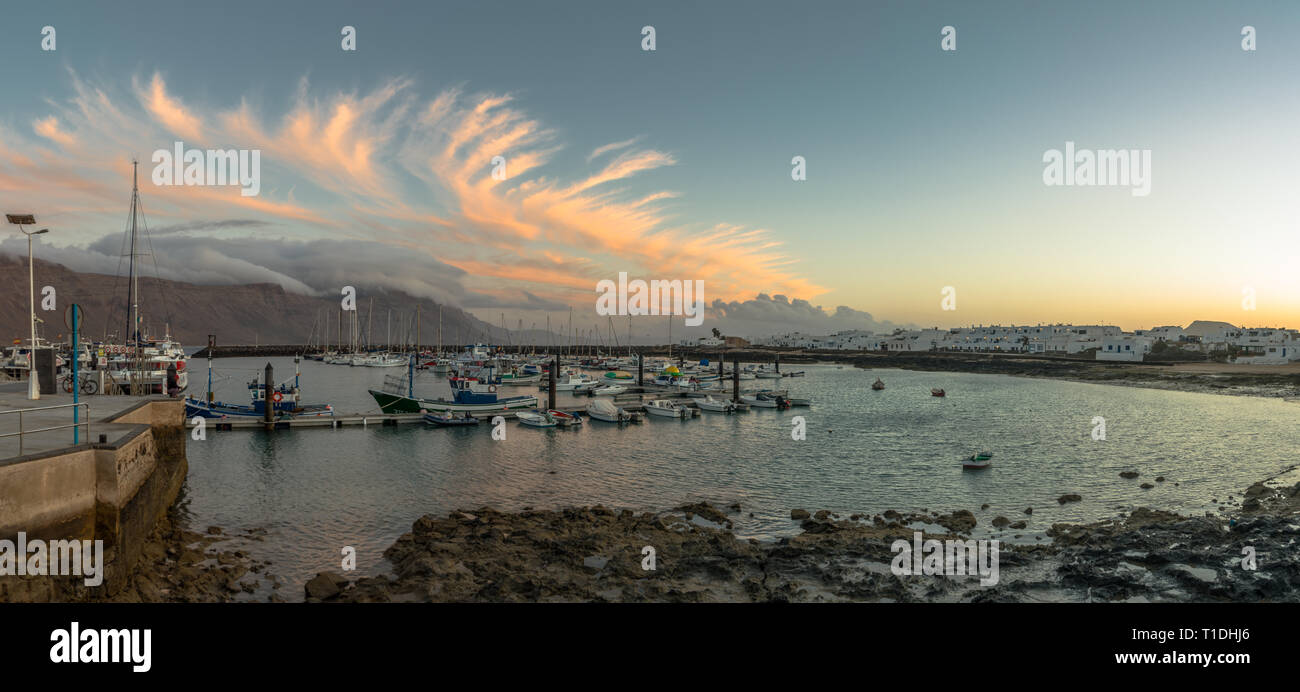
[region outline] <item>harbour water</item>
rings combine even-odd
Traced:
[[[289,596],[318,571],[339,570],[343,547],[355,547],[359,574],[385,570],[382,552],[421,515],[486,506],[502,510],[596,504],[649,511],[668,509],[693,500],[742,505],[735,528],[739,535],[767,539],[797,532],[791,508],[873,514],[888,510],[973,511],[982,535],[996,516],[1029,521],[1026,530],[1000,533],[1000,539],[1034,542],[1055,522],[1090,521],[1143,505],[1192,515],[1216,510],[1251,484],[1295,465],[1300,442],[1299,405],[1285,401],[963,373],[865,370],[829,365],[797,365],[806,377],[742,382],[742,386],[776,386],[815,400],[812,408],[758,409],[735,415],[707,413],[686,421],[658,418],[625,427],[589,420],[577,430],[533,429],[508,421],[506,439],[493,441],[489,425],[447,429],[413,425],[262,431],[208,431],[205,441],[188,441],[187,510],[196,528],[267,529],[266,540],[242,546],[294,587]],[[378,411],[366,391],[405,369],[338,366],[305,360],[301,365],[304,402],[331,402],[340,413]],[[218,399],[246,404],[246,385],[268,358],[214,360]],[[992,468],[963,472],[958,459],[981,449],[994,452]],[[417,395],[448,395],[445,380],[430,373],[420,376]],[[204,360],[191,360],[191,392],[202,396]],[[280,382],[294,373],[291,358],[271,358]],[[792,440],[793,417],[806,419],[806,440]],[[560,408],[582,408],[590,399],[560,395]],[[1094,417],[1105,418],[1106,440],[1093,440]],[[504,393],[539,393],[535,387],[503,388]],[[1057,504],[1058,496],[1078,493],[1080,502]],[[888,384],[883,392],[869,389],[877,376]],[[945,398],[930,397],[931,386],[946,389]],[[1120,471],[1140,471],[1138,479],[1122,479]]]

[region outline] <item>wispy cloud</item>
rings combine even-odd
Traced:
[[[263,114],[246,99],[226,107],[180,97],[159,73],[132,79],[128,90],[88,82],[69,71],[70,96],[47,103],[51,113],[32,122],[35,139],[0,128],[0,192],[20,194],[59,231],[51,240],[83,247],[120,228],[128,199],[131,157],[140,157],[142,191],[151,223],[166,235],[269,243],[356,242],[347,253],[315,257],[344,281],[366,255],[389,256],[382,248],[423,260],[373,273],[387,284],[483,304],[493,298],[521,309],[551,309],[560,304],[591,305],[595,282],[621,272],[654,277],[704,279],[710,298],[731,299],[762,292],[812,297],[823,290],[791,269],[793,259],[767,231],[719,222],[682,222],[669,208],[681,191],[647,189],[639,182],[644,173],[676,166],[681,155],[638,146],[640,136],[598,146],[586,158],[587,170],[559,170],[555,157],[565,146],[554,129],[522,110],[515,96],[450,89],[423,100],[409,78],[392,78],[362,93],[320,93],[303,77],[286,113]],[[171,147],[176,139],[196,148],[261,149],[262,195],[242,198],[234,187],[156,187],[149,183],[149,152]],[[294,264],[275,270],[253,253],[195,254],[214,267],[191,275],[215,278],[260,275],[250,264],[262,266],[276,282],[294,290],[321,290],[320,271]],[[431,287],[417,277],[395,277],[394,271],[426,271],[436,266],[461,288]],[[497,156],[505,158],[505,180],[491,175]]]
[[[629,139],[600,146],[595,149],[588,155],[586,159],[589,163],[595,159],[607,153],[628,147],[638,142],[642,138],[638,137],[634,137]]]

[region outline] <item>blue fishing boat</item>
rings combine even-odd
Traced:
[[[207,401],[192,396],[185,399],[185,414],[187,419],[195,417],[214,418],[239,417],[252,417],[261,418],[265,415],[267,393],[259,375],[249,382],[247,386],[252,402],[248,405],[227,403],[214,400],[211,389],[211,358],[209,358]],[[296,371],[292,383],[283,383],[271,389],[272,416],[276,418],[333,415],[332,405],[327,404],[303,404],[300,400],[300,389],[298,385],[300,374]]]

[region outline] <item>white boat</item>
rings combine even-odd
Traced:
[[[787,397],[787,400],[792,407],[794,406],[807,407],[811,406],[812,402],[811,398],[791,397]]]
[[[521,386],[529,384],[538,384],[541,380],[541,373],[525,374],[521,374],[517,372],[512,372],[501,375],[500,380],[500,384],[507,386]]]
[[[535,411],[526,411],[515,414],[520,423],[528,426],[546,428],[557,427],[558,423],[553,417],[548,414]]]
[[[618,423],[639,421],[640,416],[629,412],[605,399],[598,399],[592,401],[586,408],[587,415],[595,420]]]
[[[690,416],[688,407],[679,405],[667,400],[653,400],[645,405],[645,410],[647,414],[657,416],[684,419]]]
[[[596,387],[590,392],[595,396],[613,396],[627,392],[627,387],[619,384],[611,384]]]
[[[381,354],[373,357],[363,364],[372,367],[395,367],[408,365],[409,361],[408,357],[400,354]]]
[[[740,398],[741,402],[748,404],[751,406],[761,408],[779,408],[779,397],[761,393],[753,395],[742,395]]]
[[[577,426],[582,424],[582,420],[580,416],[559,410],[549,409],[545,413],[561,427],[568,427]]]
[[[963,469],[969,469],[974,470],[985,469],[991,465],[991,452],[984,451],[967,457],[962,460]]]
[[[585,392],[595,387],[596,383],[588,376],[584,374],[570,374],[557,380],[556,385],[556,391],[569,391],[575,393],[580,393]]]
[[[717,399],[710,395],[701,400],[697,400],[697,405],[701,410],[728,413],[736,412],[736,405],[728,400]]]

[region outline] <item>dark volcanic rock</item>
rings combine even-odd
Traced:
[[[1254,486],[1245,497],[1260,508],[1236,516],[1234,525],[1219,517],[1190,517],[1139,507],[1124,517],[1088,524],[1054,523],[1046,532],[1049,543],[1001,546],[999,583],[981,587],[978,577],[913,574],[900,568],[898,545],[916,546],[913,525],[941,526],[950,533],[922,533],[921,542],[959,540],[974,546],[975,516],[964,510],[936,517],[924,512],[904,514],[889,510],[867,521],[839,520],[834,513],[795,510],[803,532],[773,541],[741,539],[728,530],[682,520],[685,511],[704,517],[710,510],[691,504],[663,514],[616,512],[600,507],[502,513],[487,508],[420,519],[384,553],[395,574],[358,579],[353,585],[323,574],[307,586],[313,600],[481,602],[621,601],[654,602],[964,601],[995,602],[1053,599],[1073,601],[1300,601],[1300,552],[1284,549],[1295,541],[1293,512],[1300,511],[1300,486],[1281,490]],[[998,528],[1024,529],[1028,521],[1011,522],[1001,515],[991,522]]]
[[[968,533],[976,526],[977,521],[973,513],[967,510],[960,510],[947,515],[939,517],[933,522],[956,533]]]
[[[1059,504],[1065,504],[1069,502],[1077,502],[1082,500],[1081,496],[1077,494],[1065,494],[1061,496],[1057,500]]]
[[[345,578],[333,572],[323,572],[317,574],[314,578],[307,582],[304,588],[307,597],[324,600],[332,598],[340,594],[347,583]]]

